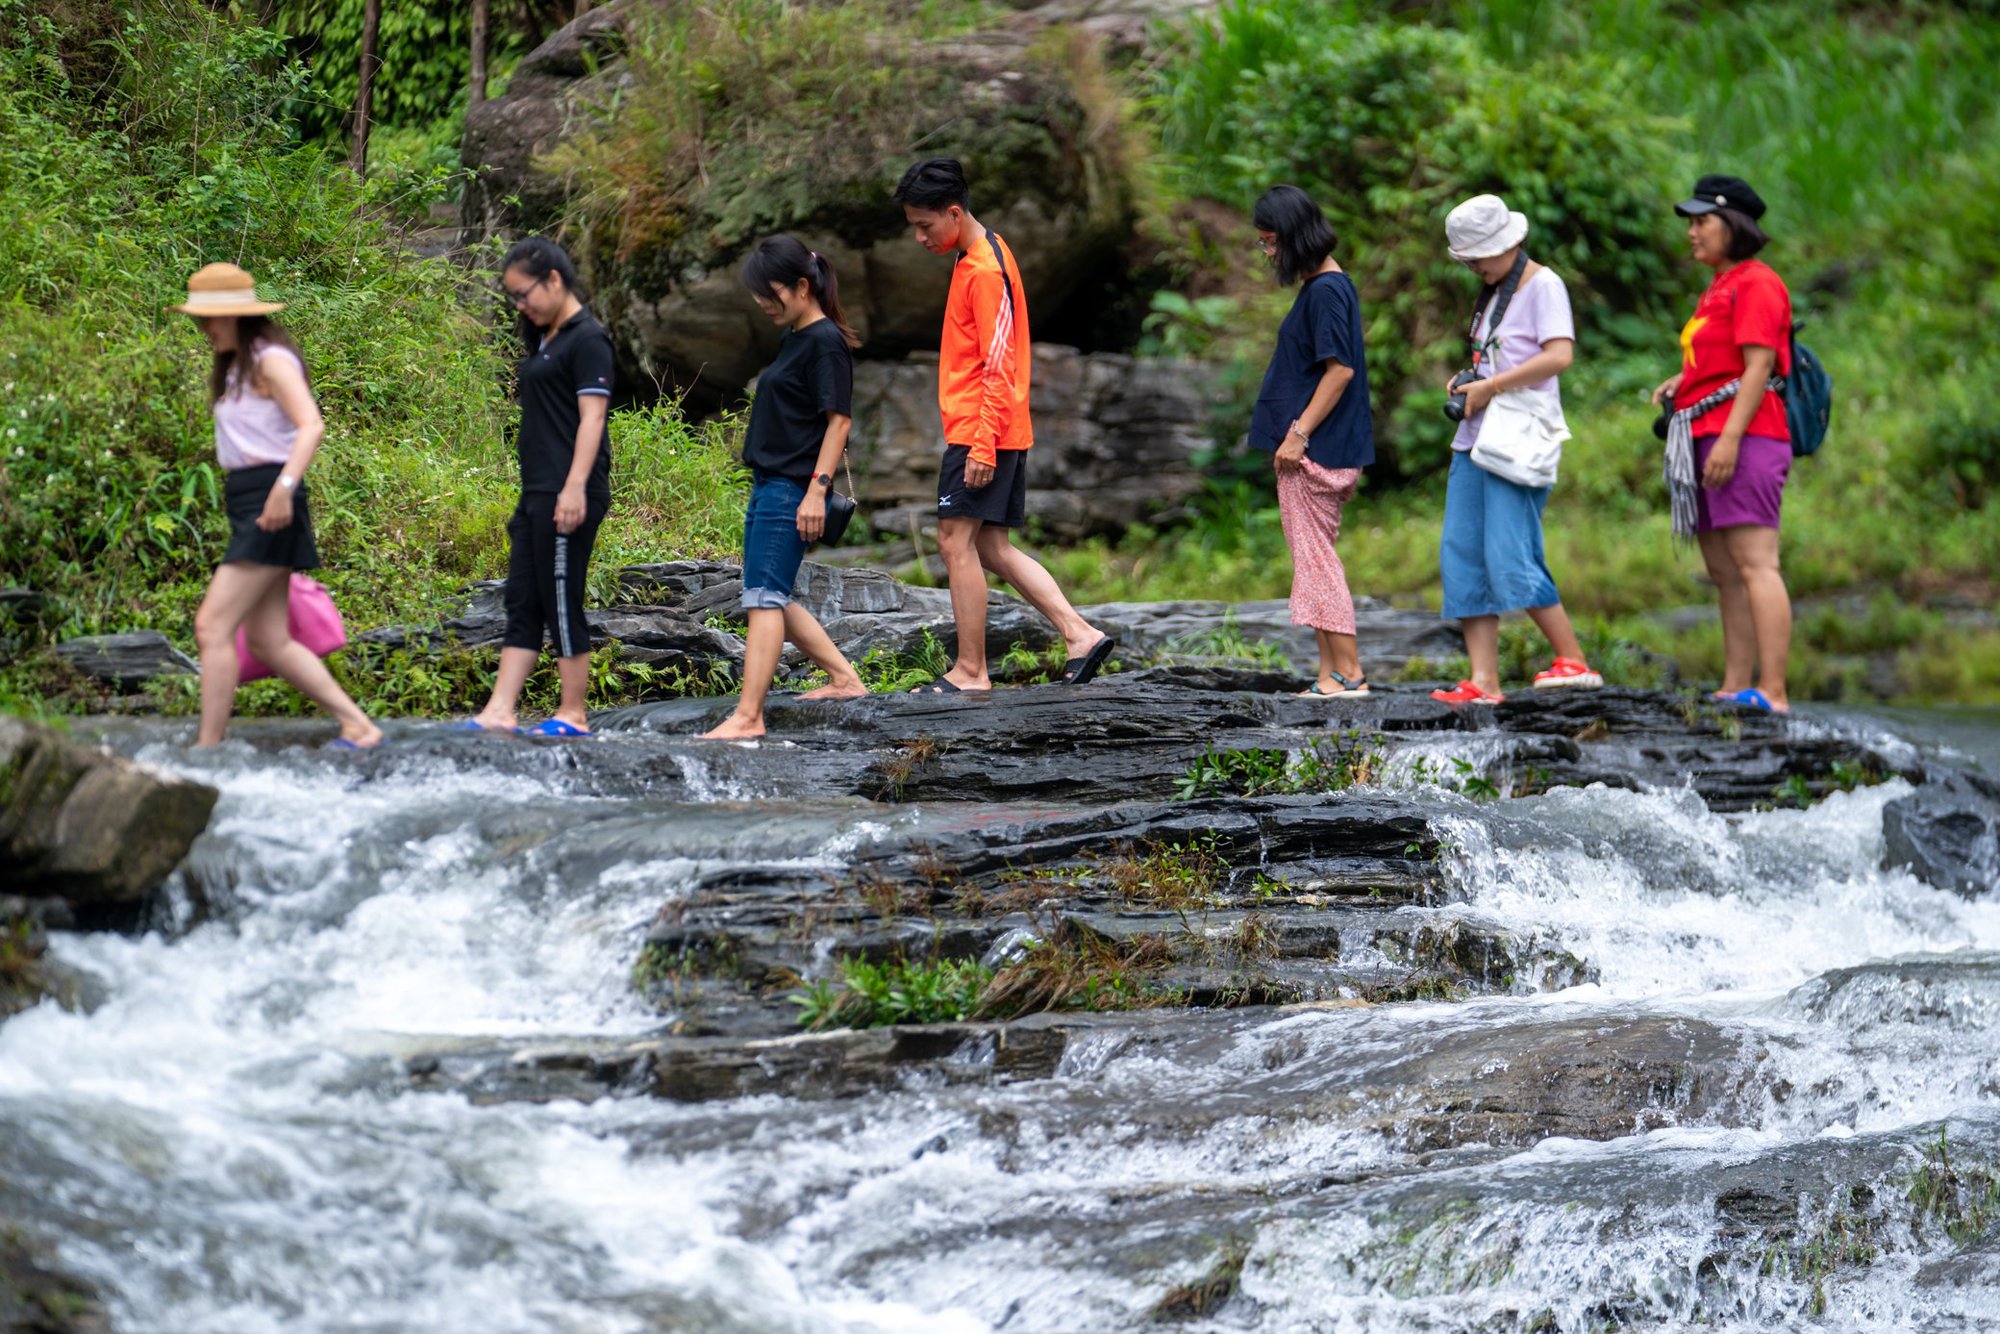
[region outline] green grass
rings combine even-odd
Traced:
[[[1658,682],[1662,667],[1625,643],[1672,658],[1689,679],[1718,675],[1721,643],[1711,617],[1677,633],[1658,614],[1712,600],[1697,559],[1669,539],[1644,390],[1674,368],[1674,335],[1701,284],[1666,207],[1700,169],[1748,171],[1771,201],[1771,251],[1837,384],[1833,434],[1819,457],[1796,464],[1786,503],[1785,571],[1802,610],[1794,659],[1796,695],[1852,693],[1879,659],[1910,697],[2000,700],[2000,633],[1949,606],[1991,609],[2000,593],[2000,416],[1991,409],[2000,321],[2000,28],[1988,8],[1923,3],[1825,12],[1799,2],[1525,1],[1407,6],[1238,1],[1177,21],[1125,75],[1124,92],[1060,33],[1021,58],[1075,85],[1058,109],[1080,160],[1104,167],[1103,206],[1143,178],[1159,251],[1140,260],[1187,285],[1156,298],[1144,350],[1201,353],[1233,388],[1217,434],[1233,445],[1285,297],[1248,272],[1244,235],[1192,240],[1174,210],[1202,196],[1245,210],[1261,186],[1286,175],[1322,193],[1364,297],[1384,458],[1348,510],[1341,551],[1355,590],[1434,607],[1447,428],[1429,388],[1448,371],[1468,281],[1441,253],[1442,211],[1474,189],[1502,189],[1534,218],[1534,248],[1571,278],[1584,328],[1564,393],[1574,434],[1547,517],[1549,561],[1593,654],[1618,681]],[[1,626],[0,708],[86,707],[94,697],[44,651],[64,636],[155,626],[187,646],[191,617],[224,539],[196,333],[163,309],[201,262],[229,258],[286,301],[330,425],[312,480],[326,579],[353,627],[438,620],[468,580],[500,574],[514,489],[508,388],[513,351],[491,293],[490,251],[463,265],[411,256],[390,224],[455,191],[456,95],[434,98],[383,131],[365,192],[341,169],[338,148],[298,132],[332,100],[278,38],[190,0],[71,0],[55,7],[0,1],[0,571],[49,595],[35,616]],[[806,207],[871,209],[940,84],[929,75],[900,85],[878,51],[994,23],[1000,10],[968,0],[826,9],[735,0],[660,16],[637,35],[639,83],[572,151],[594,244],[667,246],[672,264],[709,254]],[[1075,600],[1282,597],[1290,570],[1263,460],[1218,457],[1192,522],[1047,554]],[[732,418],[693,424],[667,403],[614,416],[619,500],[599,540],[593,595],[627,562],[733,552],[744,493]],[[348,656],[384,708],[443,709],[477,692],[490,660]],[[934,145],[1008,161],[1009,112],[950,124]],[[1540,664],[1533,634],[1509,622],[1502,651],[1511,680]],[[929,653],[869,666],[877,688],[895,688],[937,665]],[[616,691],[716,687],[723,683],[658,682],[621,666]],[[247,712],[297,708],[275,685],[244,692]],[[1047,672],[1023,651],[999,664],[1017,681]],[[1825,609],[1835,594],[1859,599],[1861,614]]]
[[[505,525],[517,495],[508,395],[515,350],[478,255],[469,266],[411,255],[380,216],[391,198],[359,190],[327,148],[298,140],[284,109],[309,89],[301,69],[281,63],[278,39],[182,0],[147,0],[126,23],[60,28],[18,0],[0,0],[0,216],[0,431],[0,565],[6,579],[47,595],[35,616],[0,629],[21,646],[0,668],[0,700],[51,699],[86,708],[97,696],[51,661],[45,646],[67,636],[153,626],[189,647],[192,617],[227,538],[204,390],[208,353],[191,321],[163,310],[204,261],[241,262],[286,308],[282,316],[303,347],[329,430],[310,475],[325,581],[354,632],[389,623],[432,623],[454,613],[465,583],[505,572]],[[734,460],[742,421],[732,416],[691,424],[672,402],[613,414],[619,497],[599,539],[592,594],[606,599],[619,564],[734,552],[748,478]],[[353,648],[335,667],[376,708],[397,712],[458,711],[491,680],[492,654],[457,653],[432,660]],[[608,659],[600,684],[627,695],[718,684],[666,681]],[[248,713],[297,711],[290,691],[251,686],[241,700]],[[162,703],[186,703],[168,682]]]
[[[1948,619],[1946,602],[1992,607],[2000,548],[2000,417],[1982,402],[2000,372],[1989,333],[2000,314],[2000,85],[2000,23],[1938,4],[1831,13],[1777,0],[1749,5],[1520,1],[1430,7],[1428,23],[1374,4],[1231,3],[1185,20],[1150,77],[1169,193],[1248,205],[1261,185],[1287,177],[1316,190],[1344,238],[1342,254],[1364,297],[1381,461],[1347,511],[1341,548],[1352,587],[1410,605],[1435,606],[1448,429],[1429,388],[1453,367],[1452,331],[1472,288],[1442,257],[1443,211],[1477,189],[1499,189],[1532,218],[1531,250],[1563,271],[1579,301],[1579,359],[1562,386],[1574,435],[1546,519],[1549,560],[1571,612],[1606,644],[1623,640],[1675,659],[1691,678],[1720,674],[1719,631],[1671,632],[1654,614],[1712,600],[1698,557],[1670,540],[1645,390],[1676,368],[1675,334],[1707,275],[1686,261],[1670,205],[1701,170],[1744,170],[1771,202],[1769,251],[1837,384],[1833,433],[1820,456],[1796,463],[1786,499],[1785,570],[1796,599],[1859,592],[1870,608],[1862,619],[1807,609],[1795,640],[1795,694],[1852,692],[1865,673],[1859,654],[1895,655],[1899,691],[1928,698],[2000,698],[1992,631]],[[1090,544],[1051,560],[1078,600],[1283,596],[1291,575],[1264,460],[1222,458],[1189,526]],[[1234,292],[1234,312],[1181,300],[1155,304],[1154,350],[1204,349],[1246,393],[1266,353],[1275,310],[1217,255],[1169,247],[1185,278]],[[1450,95],[1461,78],[1477,85],[1466,125]],[[1244,423],[1225,411],[1220,436],[1231,443]]]

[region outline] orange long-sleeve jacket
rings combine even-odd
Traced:
[[[939,400],[946,443],[969,446],[970,459],[993,465],[998,450],[1026,450],[1033,444],[1029,405],[1031,370],[1029,322],[1024,287],[1010,247],[993,232],[987,233],[1004,257],[1006,282],[994,246],[984,237],[958,258],[954,267],[940,347]]]

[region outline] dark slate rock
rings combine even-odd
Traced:
[[[83,637],[66,640],[56,646],[56,653],[71,667],[89,676],[127,688],[136,687],[155,677],[199,672],[197,664],[157,631],[134,632]]]
[[[1884,811],[1884,865],[1905,868],[1927,883],[1971,898],[1992,892],[2000,882],[2000,784],[1976,774],[1964,773],[1926,785],[1911,795],[1889,804]]]

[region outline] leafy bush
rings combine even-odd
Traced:
[[[371,92],[371,117],[384,126],[418,126],[464,115],[470,72],[470,6],[462,4],[386,4],[381,7],[377,44],[379,67]],[[311,95],[298,98],[290,108],[307,134],[332,140],[341,135],[358,93],[360,43],[365,0],[278,0],[264,6],[265,22],[288,40],[288,47],[311,72]],[[489,93],[498,92],[504,83],[504,71],[570,14],[567,4],[553,15],[550,6],[530,0],[498,0],[490,5],[488,45]]]
[[[1483,54],[1473,37],[1433,26],[1357,22],[1349,10],[1289,0],[1268,4],[1235,0],[1189,22],[1156,81],[1151,99],[1177,190],[1246,207],[1269,185],[1290,180],[1318,198],[1344,239],[1338,252],[1363,290],[1371,381],[1377,392],[1378,450],[1388,471],[1419,474],[1441,466],[1434,456],[1419,464],[1411,446],[1441,434],[1432,387],[1459,358],[1458,328],[1475,289],[1443,250],[1443,217],[1460,199],[1485,191],[1501,192],[1531,220],[1532,252],[1565,274],[1585,322],[1619,337],[1636,335],[1614,313],[1655,308],[1671,287],[1671,229],[1660,217],[1674,180],[1665,140],[1672,122],[1635,108],[1626,91],[1632,72],[1608,59],[1572,60],[1562,70],[1510,68]]]
[[[186,319],[166,312],[189,272],[212,259],[239,262],[286,308],[282,318],[302,345],[329,430],[309,478],[326,581],[355,631],[392,621],[433,621],[467,581],[502,573],[507,519],[518,494],[507,395],[515,351],[498,320],[487,271],[414,256],[366,209],[351,176],[323,148],[300,144],[284,109],[309,84],[302,68],[280,62],[281,39],[185,0],[148,0],[116,31],[79,34],[13,0],[0,0],[0,212],[13,221],[0,238],[0,570],[47,596],[34,624],[9,633],[33,641],[151,625],[182,638],[227,538],[205,392],[207,347]],[[734,460],[741,421],[729,417],[695,425],[669,403],[613,415],[618,500],[600,539],[599,584],[621,562],[734,551],[747,481]],[[480,688],[476,675],[437,663],[449,686],[376,662],[399,685],[381,699],[395,707],[462,702]],[[87,56],[99,84],[80,86],[72,69]]]

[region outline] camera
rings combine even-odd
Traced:
[[[1466,416],[1467,398],[1463,392],[1453,392],[1448,396],[1443,408],[1444,414],[1453,422],[1463,422]],[[1450,382],[1451,389],[1457,391],[1466,385],[1484,378],[1484,373],[1474,369],[1468,369],[1457,374]]]
[[[1668,438],[1670,422],[1675,410],[1674,402],[1670,394],[1662,397],[1659,415],[1653,424],[1652,429],[1657,438],[1664,441]]]

